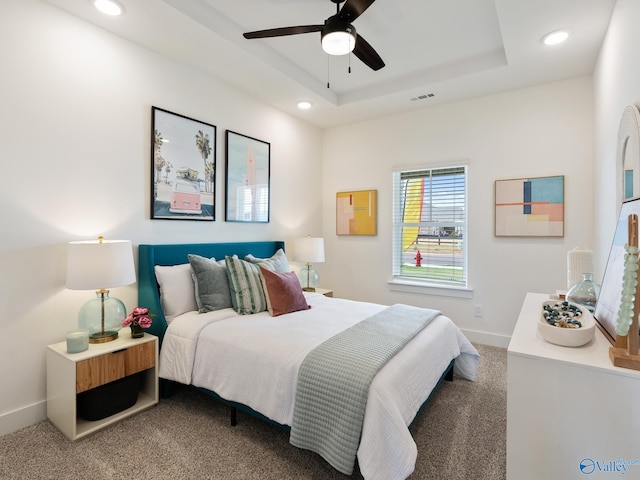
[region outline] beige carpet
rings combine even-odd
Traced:
[[[55,479],[274,479],[361,479],[359,472],[348,478],[334,470],[316,454],[295,448],[288,443],[288,433],[242,413],[237,427],[230,427],[228,409],[210,398],[191,389],[181,388],[169,399],[163,399],[158,406],[76,442],[70,442],[47,421],[42,422],[0,438],[0,480]],[[477,345],[481,358],[477,382],[470,382],[456,378],[451,382],[445,382],[410,428],[418,446],[418,461],[411,479],[448,479],[500,480],[506,477],[506,349]]]

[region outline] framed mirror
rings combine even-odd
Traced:
[[[630,105],[625,108],[620,123],[618,138],[617,157],[618,165],[622,165],[623,176],[622,181],[623,201],[640,196],[640,112],[635,105]]]

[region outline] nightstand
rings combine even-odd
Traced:
[[[318,293],[323,295],[327,297],[333,297],[333,290],[326,289],[320,288],[315,288],[315,293]]]
[[[119,331],[119,338],[114,341],[89,345],[89,349],[83,352],[71,354],[67,353],[66,341],[48,346],[46,354],[47,364],[47,415],[50,421],[71,440],[76,440],[158,403],[158,338],[149,334],[137,339],[131,338],[130,328]],[[107,417],[92,421],[82,418],[78,412],[78,396],[88,392],[99,399],[107,384],[122,379],[129,379],[139,373],[139,382],[137,399],[133,405]],[[109,395],[105,393],[105,400],[109,400]]]

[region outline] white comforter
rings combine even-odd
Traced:
[[[242,316],[229,309],[203,314],[192,312],[180,316],[173,320],[166,332],[160,354],[160,377],[209,389],[226,399],[244,404],[280,424],[291,425],[298,369],[307,354],[325,340],[386,307],[382,305],[325,297],[318,294],[305,294],[312,309],[272,318],[267,312]],[[470,380],[474,380],[479,358],[477,351],[449,318],[439,315],[382,369],[372,383],[366,408],[362,435],[358,453],[359,469],[366,480],[405,479],[413,472],[417,455],[417,448],[407,427],[451,360],[456,358],[454,374]]]

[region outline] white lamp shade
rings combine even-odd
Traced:
[[[66,287],[75,290],[95,290],[112,288],[134,283],[136,279],[131,241],[125,240],[95,240],[93,241],[84,241],[70,242],[68,246],[67,271]]]
[[[324,238],[310,237],[297,238],[294,242],[294,253],[293,260],[308,263],[315,263],[324,262]]]

